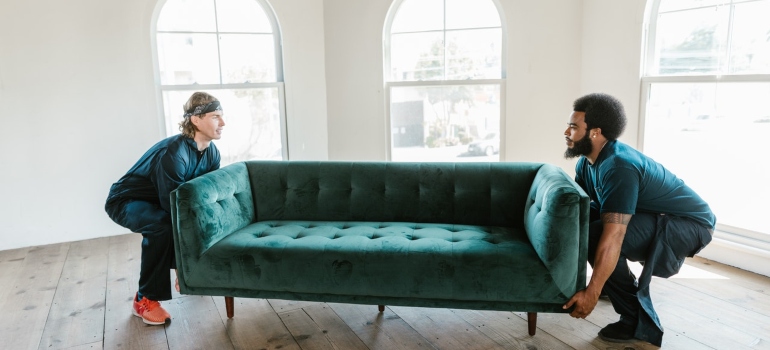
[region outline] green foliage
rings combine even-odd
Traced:
[[[703,27],[696,30],[691,33],[686,40],[676,47],[675,51],[709,51],[717,47],[717,42],[715,37],[716,25]]]

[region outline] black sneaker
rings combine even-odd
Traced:
[[[630,342],[634,341],[635,326],[627,324],[620,321],[609,325],[601,329],[598,334],[601,339],[610,342],[619,342],[621,343],[626,342]]]

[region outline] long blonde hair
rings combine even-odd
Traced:
[[[196,107],[210,103],[214,101],[218,101],[218,99],[211,95],[205,92],[196,92],[192,94],[183,107],[185,114],[183,120],[179,124],[179,129],[183,135],[189,138],[194,138],[197,129],[193,123],[191,122],[192,114]]]

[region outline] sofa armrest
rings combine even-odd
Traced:
[[[536,175],[530,190],[524,212],[524,223],[528,237],[536,252],[550,272],[554,280],[566,297],[570,297],[577,291],[585,288],[586,280],[589,209],[589,199],[585,192],[561,169],[552,165],[546,164],[541,167]]]
[[[185,271],[188,264],[196,262],[205,251],[225,237],[255,221],[255,212],[252,192],[247,169],[245,164],[241,162],[210,172],[183,184],[171,193],[171,212],[177,267],[181,272]]]

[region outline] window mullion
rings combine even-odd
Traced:
[[[220,43],[221,38],[218,25],[217,4],[216,0],[212,0],[214,3],[214,14],[215,26],[217,41],[216,39],[217,45],[217,54],[218,62],[219,76],[219,80],[220,84],[224,84],[222,70],[221,54]]]
[[[660,49],[657,45],[657,21],[660,14],[658,11],[661,0],[655,0],[652,5],[652,11],[649,17],[650,24],[647,28],[646,39],[648,41],[646,47],[647,51],[644,55],[645,62],[644,63],[644,70],[643,75],[645,76],[658,75],[658,52]]]
[[[726,31],[727,29],[726,48],[726,55],[725,59],[726,61],[725,65],[724,74],[731,74],[731,61],[732,43],[733,29],[735,6],[731,1],[729,12],[728,21]]]
[[[448,61],[447,56],[448,46],[446,32],[447,32],[446,21],[446,0],[443,0],[443,33],[442,31],[443,38],[443,48],[444,46],[443,55],[443,71],[444,75],[443,80],[447,80],[449,76],[448,71]]]
[[[208,90],[218,90],[241,89],[256,89],[271,88],[283,86],[283,82],[272,82],[268,83],[240,83],[218,84],[205,84],[183,85],[161,85],[160,88],[163,91],[185,91]]]

